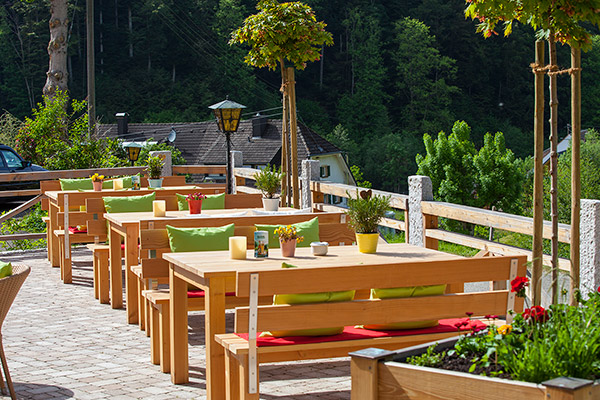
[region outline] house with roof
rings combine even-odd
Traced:
[[[167,142],[179,149],[189,165],[226,165],[226,146],[225,135],[219,131],[214,121],[183,123],[128,123],[126,112],[117,116],[117,124],[102,124],[98,126],[98,134],[102,137],[118,138],[127,141],[142,142],[152,140],[159,142]],[[282,120],[258,116],[251,119],[241,121],[237,132],[231,136],[232,149],[242,152],[243,166],[260,169],[269,164],[279,166],[281,162],[281,140]],[[320,160],[320,179],[326,181],[355,185],[355,181],[342,151],[334,145],[308,128],[305,124],[298,123],[298,167],[301,172],[301,160]],[[224,180],[224,177],[212,177],[216,180]]]
[[[563,153],[568,150],[571,144],[572,137],[570,133],[558,143],[557,148],[557,153],[559,157]],[[546,148],[543,153],[543,165],[547,165],[549,163],[551,156],[551,148]],[[581,143],[585,142],[586,138],[587,129],[581,129]]]

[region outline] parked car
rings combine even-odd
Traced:
[[[46,171],[48,170],[40,166],[24,160],[16,151],[9,146],[5,145],[0,145],[0,174],[23,172],[33,172]],[[18,181],[16,182],[0,182],[0,191],[15,190],[32,189],[39,188],[39,181]],[[8,201],[8,197],[2,197],[1,199]]]

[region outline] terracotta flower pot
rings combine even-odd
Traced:
[[[280,240],[280,246],[282,254],[282,256],[287,257],[294,257],[296,248],[296,241],[295,239],[293,240],[285,241],[285,242]]]
[[[102,191],[103,182],[101,181],[93,181],[93,190],[96,191]]]
[[[187,200],[190,214],[201,214],[202,203],[202,199],[198,199],[200,200]]]

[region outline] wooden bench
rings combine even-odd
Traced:
[[[465,312],[472,312],[474,318],[490,314],[511,316],[507,310],[522,311],[524,300],[507,290],[466,293],[449,293],[444,295],[387,299],[362,299],[332,303],[257,306],[257,297],[286,293],[307,293],[446,284],[454,283],[510,280],[517,276],[526,276],[526,256],[504,256],[498,257],[400,263],[374,266],[365,265],[331,268],[303,268],[238,272],[236,296],[249,298],[250,307],[237,307],[235,313],[235,333],[215,335],[215,340],[225,348],[227,399],[258,399],[258,363],[326,358],[347,356],[348,352],[370,347],[385,349],[395,349],[442,339],[460,334],[455,324],[449,318],[465,318]],[[260,332],[315,328],[326,328],[334,326],[345,326],[341,335],[290,339],[291,343],[275,345],[279,340],[271,338],[257,338]],[[375,331],[356,329],[355,325],[422,321],[423,320],[443,320],[438,327],[403,331]]]
[[[156,364],[160,363],[162,372],[170,372],[169,330],[164,328],[169,326],[169,290],[151,290],[152,281],[157,281],[168,284],[169,270],[168,262],[161,257],[163,253],[171,252],[166,228],[166,224],[178,227],[203,227],[220,226],[235,223],[235,236],[246,236],[248,249],[254,249],[254,240],[255,224],[273,224],[284,225],[307,221],[315,217],[319,217],[319,235],[321,241],[327,241],[331,246],[350,245],[354,240],[354,232],[350,230],[346,222],[346,214],[341,212],[329,213],[318,212],[301,214],[204,218],[195,220],[147,221],[142,221],[140,228],[140,246],[141,254],[153,255],[153,258],[142,258],[140,266],[135,271],[139,278],[138,282],[139,304],[140,316],[146,315],[146,332],[151,337],[152,362]],[[229,309],[240,305],[247,304],[247,299],[241,299],[233,295],[233,281],[230,288],[232,295],[226,297],[226,305]],[[204,310],[204,297],[190,298],[188,293],[188,307],[192,310]],[[263,296],[260,300],[261,304],[267,304],[272,302],[272,296]]]

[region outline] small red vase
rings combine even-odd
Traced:
[[[103,182],[101,181],[93,181],[93,190],[96,191],[102,191]]]
[[[187,200],[190,214],[201,214],[202,203],[202,199],[198,199],[200,200]]]
[[[293,240],[285,241],[285,242],[280,240],[280,246],[283,258],[284,257],[294,257],[296,248],[296,241],[295,239]]]

